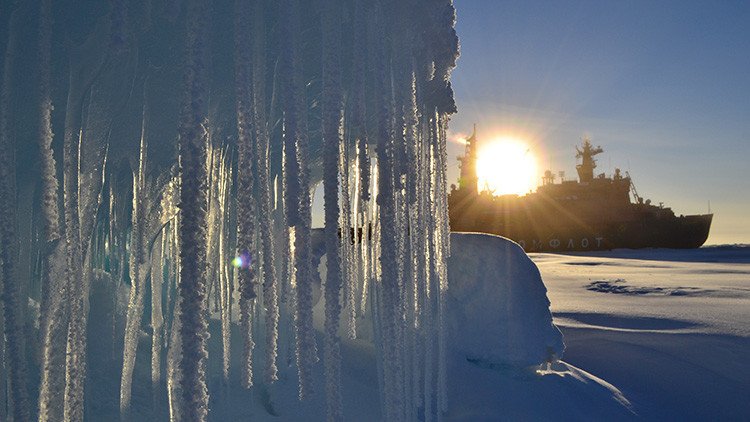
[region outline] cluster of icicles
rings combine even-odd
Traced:
[[[234,6],[236,138],[217,140],[208,114],[207,17],[211,15],[207,1],[191,0],[187,1],[184,103],[179,126],[179,166],[160,175],[149,174],[148,94],[143,94],[143,128],[132,183],[122,183],[122,175],[108,166],[106,144],[89,157],[82,156],[88,133],[79,106],[66,104],[62,183],[58,183],[50,126],[49,73],[41,72],[40,139],[45,238],[38,245],[43,276],[40,319],[42,360],[39,393],[39,420],[82,420],[84,416],[87,313],[92,280],[130,281],[120,385],[120,412],[126,420],[131,411],[134,372],[137,353],[150,353],[153,395],[165,393],[171,421],[202,421],[208,418],[207,347],[209,320],[220,320],[222,377],[227,385],[233,370],[239,372],[243,388],[277,383],[280,372],[296,370],[300,400],[324,393],[328,420],[343,420],[340,333],[354,339],[364,323],[373,331],[384,420],[433,420],[447,410],[445,307],[449,237],[446,195],[446,125],[454,107],[448,76],[458,54],[451,0],[406,1],[320,0],[320,70],[303,69],[300,0],[286,0],[270,13],[265,1],[237,1]],[[6,251],[13,242],[12,218],[13,178],[3,178],[3,268],[7,367],[18,369],[8,374],[14,420],[29,420],[28,385],[18,333],[19,289],[12,289],[13,257]],[[317,344],[313,324],[313,281],[317,278],[311,218],[312,157],[321,157],[324,204],[326,271],[321,285],[325,320],[322,346]],[[50,0],[41,0],[40,45],[42,68],[49,65]],[[269,57],[267,21],[272,12],[281,28],[277,57]],[[239,325],[243,343],[240,368],[232,367],[232,325]],[[125,41],[117,31],[124,2],[115,0],[112,11],[112,49]],[[12,140],[4,126],[2,171],[12,171]],[[314,365],[323,360],[325,392],[315,392]],[[139,350],[139,336],[150,319],[151,351]],[[306,98],[310,74],[320,75],[318,98]],[[4,78],[9,79],[13,42],[7,41]],[[283,109],[279,122],[270,117],[274,101]],[[342,22],[355,29],[344,45]],[[311,149],[313,136],[322,140],[319,152]],[[310,104],[315,102],[319,119],[312,121]],[[7,126],[8,107],[4,100],[3,122]],[[251,261],[232,266],[235,256]],[[58,221],[58,202],[63,208],[64,221]],[[275,142],[283,153],[271,155]]]

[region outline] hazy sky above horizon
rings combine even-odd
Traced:
[[[454,184],[459,170],[455,158],[464,148],[455,140],[470,133],[474,122],[481,142],[500,136],[512,136],[527,142],[538,160],[539,169],[565,170],[568,179],[575,177],[575,146],[584,135],[606,151],[598,157],[598,172],[610,173],[617,167],[630,172],[640,195],[673,208],[677,214],[706,213],[709,200],[715,217],[708,243],[750,243],[750,32],[750,2],[716,1],[541,1],[455,0],[461,56],[452,77],[459,112],[450,120],[449,181]]]

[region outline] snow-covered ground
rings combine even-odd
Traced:
[[[588,371],[616,386],[628,398],[636,415],[648,420],[750,420],[750,261],[750,248],[726,246],[683,251],[655,250],[602,252],[587,256],[577,255],[532,254],[531,258],[538,266],[547,288],[555,323],[563,332],[566,346],[564,360]]]
[[[449,262],[446,325],[448,336],[448,412],[442,416],[445,421],[551,420],[750,420],[750,248],[686,251],[616,251],[587,256],[540,254],[526,255],[518,245],[501,237],[477,234],[453,233],[451,237],[452,254]],[[279,348],[280,380],[270,386],[260,382],[249,391],[241,389],[235,372],[227,385],[221,381],[221,339],[218,321],[212,321],[209,356],[210,420],[299,421],[325,420],[323,362],[314,365],[315,393],[303,403],[297,400],[297,376],[291,344],[282,341]],[[357,320],[359,338],[347,340],[342,327],[342,392],[345,421],[382,421],[376,349],[372,339],[372,320],[366,314]],[[90,361],[92,369],[92,420],[114,420],[117,416],[117,365],[107,363],[114,353],[93,340],[91,354],[103,360]],[[149,360],[144,357],[136,360],[133,420],[167,420],[167,407],[154,408],[149,388]],[[108,323],[107,310],[92,308],[92,335],[97,338],[107,338]],[[314,293],[317,341],[322,346],[323,302],[318,281]],[[147,350],[149,336],[143,332],[141,345]],[[319,268],[324,279],[326,257],[322,257]],[[232,354],[232,368],[239,366],[238,355]],[[241,341],[236,325],[232,341]],[[413,420],[427,420],[421,412]],[[258,358],[264,355],[259,341]]]

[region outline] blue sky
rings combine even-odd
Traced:
[[[538,158],[540,169],[564,170],[570,179],[575,173],[574,146],[586,135],[606,150],[599,158],[599,171],[610,173],[617,167],[630,171],[640,195],[673,208],[677,214],[706,213],[709,200],[715,217],[708,243],[750,243],[750,38],[750,2],[712,1],[533,1],[455,0],[462,55],[452,77],[459,112],[451,120],[450,134],[454,139],[471,132],[471,124],[477,123],[480,140],[499,135],[512,135],[528,142]],[[449,181],[457,180],[457,162],[452,158],[463,151],[460,143],[449,144]]]

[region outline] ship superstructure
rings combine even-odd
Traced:
[[[453,186],[449,198],[450,223],[452,230],[482,232],[501,235],[516,241],[527,251],[570,251],[657,247],[670,248],[699,248],[707,239],[713,214],[677,216],[669,207],[653,205],[638,195],[629,174],[616,169],[611,178],[602,173],[597,175],[595,156],[605,151],[599,146],[594,147],[588,139],[584,139],[582,145],[576,148],[578,181],[561,180],[558,184],[552,171],[546,172],[537,191],[523,196],[513,195],[494,196],[487,192],[479,192],[476,174],[476,132],[466,140],[465,155],[459,158],[461,165],[461,176],[458,187]]]

